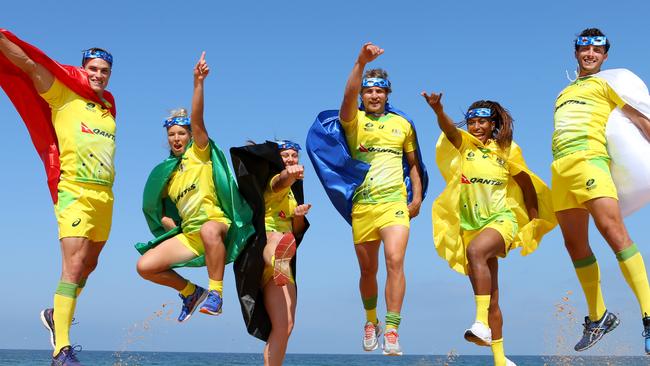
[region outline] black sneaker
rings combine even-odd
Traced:
[[[40,316],[43,326],[49,331],[50,335],[50,339],[51,345],[54,350],[55,346],[55,327],[53,315],[55,309],[48,308],[41,311]]]
[[[81,351],[81,346],[77,345],[73,347],[71,346],[66,346],[61,349],[57,355],[52,358],[51,366],[82,366],[82,365],[77,358],[76,354]]]
[[[606,310],[601,319],[597,321],[591,321],[589,317],[585,317],[584,329],[582,339],[573,347],[577,351],[583,351],[591,347],[599,341],[605,334],[610,332],[618,326],[620,322],[614,314]]]

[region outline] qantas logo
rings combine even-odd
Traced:
[[[384,152],[389,153],[400,156],[402,155],[402,152],[392,149],[388,148],[374,147],[365,147],[364,145],[360,144],[359,145],[358,150],[365,153],[368,152],[380,152],[380,153]]]
[[[464,184],[472,184],[476,183],[490,185],[494,186],[498,186],[503,185],[503,182],[498,180],[483,178],[478,178],[474,177],[470,179],[469,179],[463,175],[465,174],[461,175],[461,183]]]
[[[193,184],[184,189],[182,192],[177,195],[175,204],[176,203],[181,199],[188,193],[196,189],[197,187],[195,183],[193,183]]]
[[[81,131],[84,133],[93,134],[95,133],[82,122],[81,123]]]
[[[286,217],[286,216],[285,212],[281,210],[278,214],[279,217],[283,219],[287,218]]]
[[[87,126],[84,122],[81,122],[81,132],[94,135],[98,135],[112,140],[115,141],[115,135],[97,128],[92,129]]]

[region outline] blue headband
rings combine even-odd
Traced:
[[[87,59],[92,59],[99,58],[104,60],[110,64],[112,67],[113,61],[113,56],[109,53],[105,51],[101,50],[94,49],[91,49],[83,51],[82,61],[82,65]]]
[[[291,149],[295,150],[296,151],[300,151],[301,149],[300,145],[297,143],[287,140],[282,140],[278,141],[275,141],[275,142],[280,150]]]
[[[362,88],[373,87],[387,88],[391,88],[391,84],[389,80],[382,78],[375,77],[371,78],[363,78],[362,83]]]
[[[575,44],[578,46],[592,45],[597,46],[606,46],[607,42],[607,38],[604,36],[579,36],[576,40]]]
[[[491,108],[476,108],[468,111],[465,115],[465,119],[467,120],[471,118],[479,117],[483,118],[487,118],[491,117],[492,113],[492,112]]]
[[[189,126],[191,125],[189,117],[173,117],[165,120],[163,126],[166,128],[168,128],[175,125],[184,126]]]

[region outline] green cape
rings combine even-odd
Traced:
[[[210,142],[213,179],[220,208],[232,222],[225,240],[226,250],[226,263],[231,263],[237,258],[249,239],[256,232],[252,223],[253,215],[252,210],[240,194],[235,180],[230,170],[224,154],[211,139]],[[143,196],[143,212],[148,225],[155,239],[145,243],[136,243],[135,247],[141,255],[166,240],[182,232],[178,212],[174,203],[167,197],[163,198],[163,194],[170,178],[181,159],[172,155],[166,159],[152,170],[145,185]],[[196,267],[205,266],[205,257],[202,255],[189,261],[175,264],[171,267]],[[177,227],[167,232],[161,222],[163,213],[178,223]]]

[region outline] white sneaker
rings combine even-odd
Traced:
[[[368,352],[376,350],[378,347],[378,339],[382,332],[381,323],[379,322],[375,324],[369,321],[365,323],[364,329],[363,346],[363,350]]]
[[[390,329],[384,334],[383,355],[392,356],[402,356],[402,351],[399,342],[399,335],[395,329]]]
[[[506,366],[518,366],[515,363],[507,358],[506,359]]]
[[[492,341],[491,336],[491,329],[481,322],[477,321],[470,328],[466,330],[464,334],[464,338],[468,341],[476,344],[480,346],[490,346]]]

